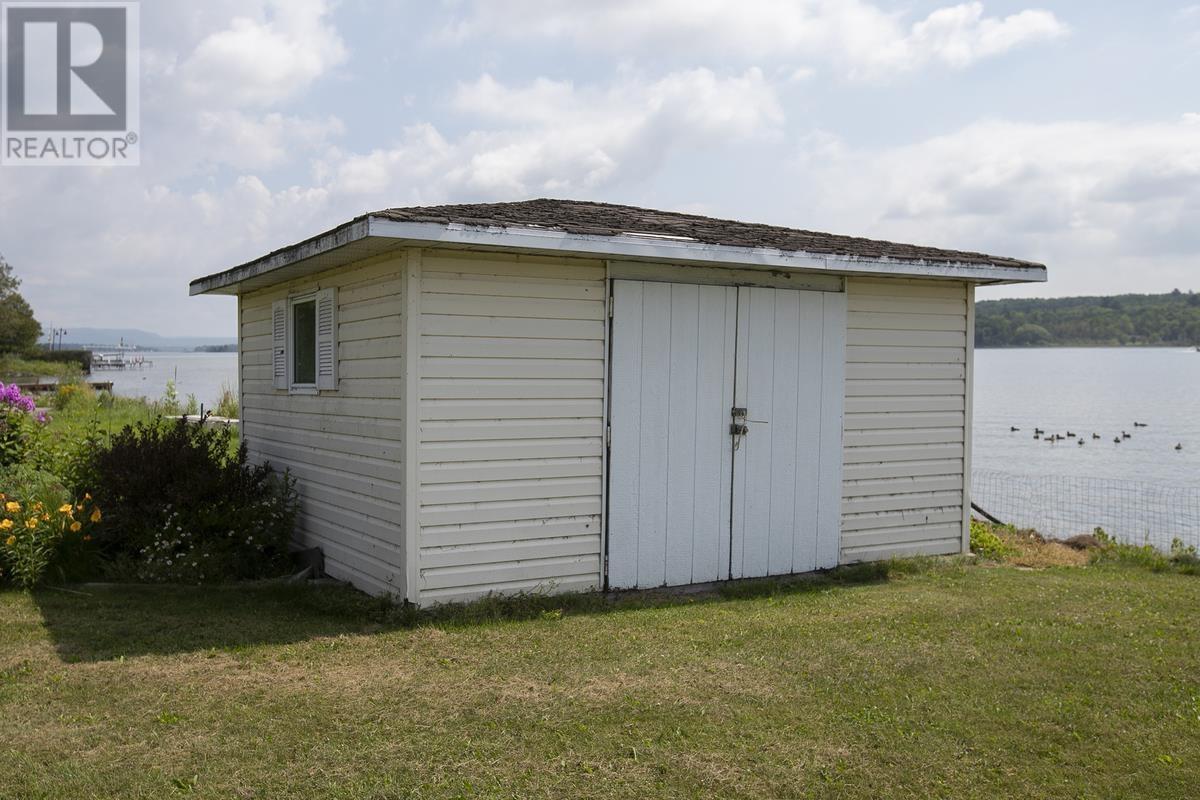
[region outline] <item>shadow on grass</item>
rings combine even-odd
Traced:
[[[566,615],[599,614],[817,592],[836,586],[886,582],[892,575],[929,570],[932,560],[907,560],[856,565],[806,575],[736,581],[683,589],[573,594],[526,594],[423,609],[397,604],[390,598],[371,597],[344,586],[289,584],[253,584],[213,587],[159,586],[86,586],[76,590],[41,589],[32,594],[53,643],[64,661],[99,661],[153,654],[170,654],[210,650],[231,650],[304,641],[316,637],[369,633],[427,625],[446,627],[500,623]]]

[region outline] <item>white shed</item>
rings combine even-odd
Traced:
[[[191,284],[191,293],[238,296],[241,430],[253,459],[291,470],[302,498],[298,537],[324,551],[327,572],[374,593],[391,593],[421,605],[506,592],[642,588],[801,572],[896,555],[956,553],[968,549],[974,286],[1046,280],[1043,265],[1005,258],[591,202],[539,200],[524,202],[395,209],[364,215],[326,233]]]

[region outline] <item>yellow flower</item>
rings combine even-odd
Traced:
[[[82,529],[82,524],[78,521],[74,521],[70,526],[70,530],[73,532],[78,532]]]
[[[90,520],[92,523],[96,523],[100,522],[102,517],[101,512],[99,508],[95,508],[90,516]]]
[[[15,501],[8,501],[5,505],[5,510],[11,513],[15,513],[20,512],[21,508],[20,504]]]
[[[6,518],[0,521],[0,530],[11,530],[14,524],[12,520]]]
[[[36,511],[40,511],[43,510],[44,506],[42,502],[38,501],[39,502],[35,502],[32,508]]]
[[[66,514],[72,513],[72,505],[69,503],[64,504],[58,509],[59,513]]]
[[[17,541],[15,535],[9,535],[5,541],[6,545],[11,546]]]
[[[84,497],[84,501],[85,500],[91,501],[92,497],[89,493],[85,493]]]
[[[34,529],[38,527],[38,520],[36,517],[32,517],[27,519],[25,524],[28,529]]]

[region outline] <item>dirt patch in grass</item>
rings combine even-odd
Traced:
[[[1001,539],[1013,549],[1014,553],[1005,560],[1015,566],[1033,568],[1062,567],[1077,567],[1087,565],[1091,559],[1090,548],[1074,546],[1065,542],[1056,540],[1048,540],[1032,529],[998,532]]]
[[[1081,567],[1091,562],[1095,551],[1102,545],[1094,536],[1078,536],[1065,541],[1048,539],[1032,529],[1019,529],[1009,525],[999,525],[973,519],[971,523],[972,551],[985,560],[1007,565],[1035,569],[1054,567]]]

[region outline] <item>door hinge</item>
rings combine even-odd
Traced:
[[[609,424],[605,429],[605,444],[606,448],[611,448],[611,427]]]
[[[608,298],[607,310],[607,314],[610,319],[613,317],[614,301],[614,296],[610,294]]]

